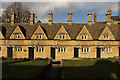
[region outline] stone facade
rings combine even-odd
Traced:
[[[91,12],[89,12],[88,19],[88,23],[84,24],[80,23],[72,23],[72,14],[70,10],[68,23],[53,23],[52,16],[52,12],[51,10],[49,16],[50,18],[49,23],[34,23],[34,14],[32,10],[30,23],[3,23],[1,24],[2,30],[0,33],[1,45],[0,49],[2,53],[1,57],[10,58],[30,58],[34,59],[39,58],[47,58],[51,57],[56,60],[67,59],[86,58],[100,58],[119,57],[120,55],[120,32],[119,19],[118,21],[112,20],[108,20],[105,22],[96,22],[97,20],[92,24],[92,16]],[[111,25],[106,24],[109,22]],[[114,24],[113,21],[117,23]],[[95,19],[97,17],[96,15]],[[109,13],[108,11],[107,14]]]

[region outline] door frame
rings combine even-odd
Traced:
[[[10,58],[12,59],[13,57],[13,48],[10,44],[8,47],[7,45],[7,58]],[[8,48],[11,48],[11,56],[9,57],[8,56]]]
[[[28,46],[28,58],[30,58],[31,60],[30,55],[30,48],[32,48],[33,50],[33,52],[32,55],[33,53],[32,58],[33,60],[34,58],[34,47],[32,46]]]
[[[79,47],[74,47],[74,58],[79,58]],[[77,49],[77,57],[75,57],[75,49]]]
[[[118,55],[120,58],[120,47],[118,47],[119,49],[119,55]]]
[[[101,58],[101,47],[97,47],[97,53],[96,58]],[[99,53],[98,51],[99,49]]]
[[[53,45],[50,49],[51,51],[50,57],[53,59],[56,59],[56,49]],[[52,58],[53,54],[52,52],[52,48],[54,48],[55,52],[54,50],[54,58]]]

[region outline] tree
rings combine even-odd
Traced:
[[[15,14],[15,22],[18,23],[24,23],[22,22],[27,23],[30,21],[30,10],[29,12],[28,8],[24,7],[26,6],[23,6],[21,2],[15,2],[11,4],[2,12],[2,21],[5,23],[10,23],[11,21],[11,15],[14,10]]]

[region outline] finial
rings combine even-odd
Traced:
[[[50,12],[51,13],[52,13],[51,9]]]
[[[14,13],[14,9],[12,13],[13,15]]]
[[[33,13],[34,13],[34,11],[30,12]]]
[[[91,11],[89,11],[89,14],[91,14]]]

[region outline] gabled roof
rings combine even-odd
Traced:
[[[35,30],[31,37],[31,39],[36,39],[35,36],[37,34],[42,33],[43,34],[43,38],[46,39],[47,39],[47,37],[44,31],[41,27],[40,24]]]
[[[103,36],[102,34],[106,34],[106,33],[111,35],[110,38],[110,40],[115,40],[115,38],[113,34],[108,26],[108,24],[104,29],[99,38],[99,40],[101,40]],[[103,40],[104,40],[104,39],[103,38]]]
[[[81,33],[85,33],[89,35],[89,40],[93,40],[93,39],[86,26],[84,25],[82,29],[80,30],[78,35],[77,35],[76,39],[80,39],[80,35]]]
[[[26,36],[24,27],[23,27],[19,25],[18,24],[12,32],[9,38],[12,39],[12,37],[14,34],[12,33],[21,33],[22,39],[23,37],[25,40],[25,36]]]
[[[91,35],[94,40],[98,39],[101,34],[106,26],[106,24],[104,23],[96,23],[91,25],[78,23],[72,23],[72,25],[70,25],[67,23],[54,23],[51,25],[50,25],[47,23],[39,23],[31,25],[28,23],[16,23],[12,25],[13,24],[7,23],[3,23],[2,26],[3,29],[2,32],[6,39],[9,39],[10,36],[18,24],[20,27],[20,28],[25,36],[27,40],[28,39],[31,39],[31,37],[39,25],[40,25],[43,30],[47,36],[49,40],[50,39],[53,39],[55,35],[56,35],[58,31],[61,27],[63,25],[65,29],[69,34],[71,38],[72,39],[76,39],[77,36],[83,27],[83,25],[85,25]],[[114,36],[117,41],[119,39],[120,41],[120,35],[119,37],[120,33],[120,24],[113,24],[109,26],[108,26],[110,30]]]
[[[116,21],[120,21],[120,16],[113,16],[110,18]]]
[[[56,40],[58,35],[57,34],[62,33],[60,32],[65,33],[68,35],[66,35],[67,39],[71,39],[70,35],[63,25],[62,25],[60,29],[58,30],[54,38],[54,40],[55,38]]]

